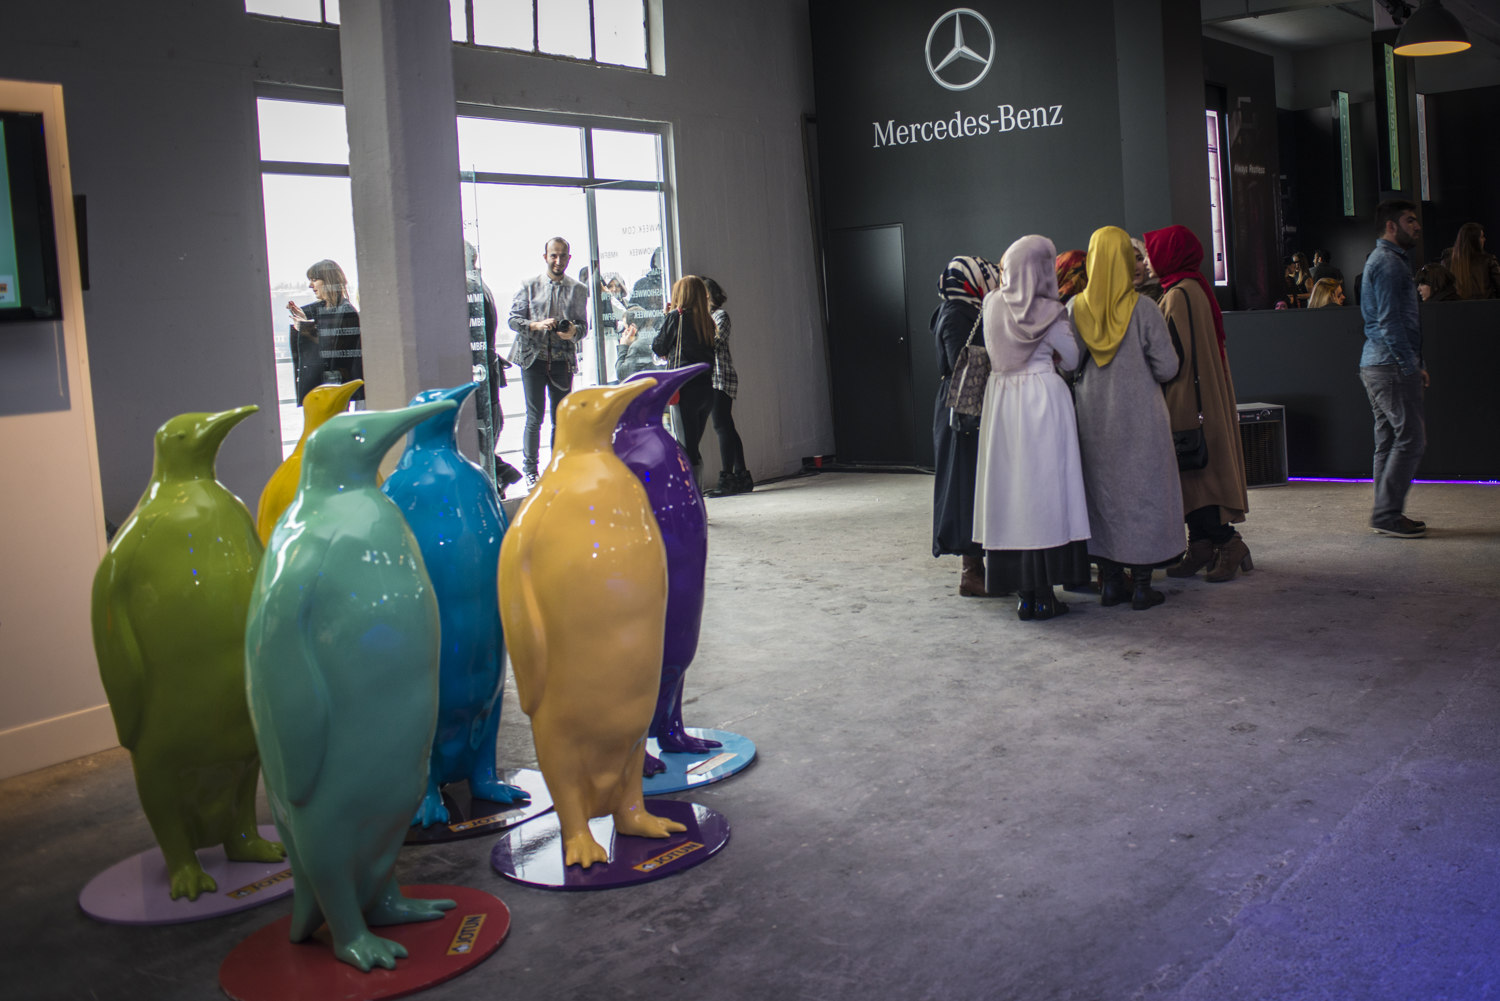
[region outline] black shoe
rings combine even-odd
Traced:
[[[1107,607],[1117,605],[1131,598],[1130,587],[1126,580],[1123,566],[1116,563],[1100,560],[1100,605]]]
[[[539,479],[539,474],[535,471],[529,471],[524,474],[526,485],[528,490],[535,486]]]
[[[1152,569],[1148,567],[1134,567],[1132,571],[1133,591],[1131,599],[1131,607],[1135,610],[1145,610],[1163,603],[1165,599],[1165,594],[1150,587]]]
[[[736,493],[752,492],[754,488],[754,482],[751,475],[747,469],[742,469],[734,474]]]
[[[1393,525],[1385,526],[1373,525],[1372,529],[1375,533],[1400,538],[1419,538],[1424,536],[1427,530],[1425,523],[1414,521],[1402,515]]]
[[[522,472],[508,463],[496,460],[496,477],[503,488],[515,484],[523,478]]]
[[[704,492],[704,497],[720,497],[732,495],[739,492],[734,474],[727,472],[721,472],[716,486]]]
[[[1018,595],[1017,616],[1022,621],[1030,621],[1036,617],[1035,610],[1036,596],[1034,591],[1019,591]]]

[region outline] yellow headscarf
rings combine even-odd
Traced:
[[[1128,233],[1119,227],[1107,226],[1095,231],[1089,242],[1086,265],[1089,285],[1074,299],[1073,318],[1080,335],[1098,367],[1103,368],[1113,359],[1125,334],[1139,295],[1133,288],[1135,253]]]

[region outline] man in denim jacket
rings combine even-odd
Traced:
[[[1361,309],[1366,339],[1359,370],[1374,414],[1374,505],[1370,525],[1376,533],[1403,538],[1418,538],[1426,533],[1426,524],[1405,516],[1404,502],[1425,448],[1424,393],[1429,378],[1422,362],[1418,297],[1408,253],[1422,234],[1414,203],[1395,199],[1378,205],[1375,218],[1382,232],[1363,269]]]
[[[526,407],[522,464],[528,487],[537,482],[541,422],[545,403],[550,403],[550,416],[554,440],[558,405],[571,388],[578,365],[578,344],[587,331],[588,289],[564,273],[571,258],[569,242],[556,236],[544,244],[545,271],[525,282],[513,299],[507,325],[517,334],[508,360],[520,368]]]

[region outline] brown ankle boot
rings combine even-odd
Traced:
[[[1241,571],[1249,572],[1254,569],[1250,553],[1242,537],[1236,532],[1229,541],[1215,551],[1212,566],[1204,578],[1208,582],[1223,582],[1231,580]]]
[[[960,595],[971,597],[989,597],[985,587],[985,577],[984,558],[980,556],[972,556],[966,555],[962,557],[963,565],[959,590]]]
[[[1186,552],[1179,563],[1166,569],[1167,576],[1175,578],[1186,578],[1194,576],[1201,569],[1213,562],[1215,548],[1209,539],[1198,539],[1190,542]]]

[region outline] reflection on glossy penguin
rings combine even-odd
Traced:
[[[356,379],[336,385],[320,385],[309,391],[303,402],[304,421],[302,434],[292,452],[274,472],[263,489],[258,503],[256,526],[262,544],[268,543],[273,528],[295,494],[299,481],[303,453],[308,437],[332,416],[345,412],[352,397],[364,384],[363,380]]]
[[[538,763],[556,806],[567,865],[608,862],[608,853],[591,836],[587,821],[596,816],[613,816],[616,834],[665,837],[684,826],[646,812],[641,786],[646,737],[660,681],[667,593],[666,555],[648,497],[638,480],[613,452],[610,439],[629,402],[657,384],[650,378],[618,387],[581,389],[569,394],[560,404],[553,457],[540,481],[522,505],[502,545],[500,564],[501,609],[522,709],[531,716]]]
[[[96,574],[92,594],[92,628],[100,670],[121,744],[131,752],[140,801],[166,861],[172,899],[216,890],[216,881],[202,870],[194,850],[222,843],[230,860],[275,862],[286,854],[281,845],[259,837],[255,820],[255,790],[261,767],[245,698],[244,624],[262,548],[247,507],[214,478],[215,457],[228,431],[259,408],[249,406],[214,414],[192,413],[172,418],[156,432],[152,478],[140,502],[116,534]]]
[[[335,415],[308,438],[298,492],[275,527],[253,597],[246,635],[248,692],[274,818],[289,853],[296,885],[290,936],[295,943],[310,938],[326,918],[337,958],[366,971],[374,964],[392,969],[405,947],[371,933],[369,926],[438,919],[453,901],[405,898],[394,878],[395,859],[424,790],[438,707],[439,620],[437,602],[415,539],[398,508],[376,486],[376,468],[387,451],[408,429],[456,405],[442,401],[402,410]]]

